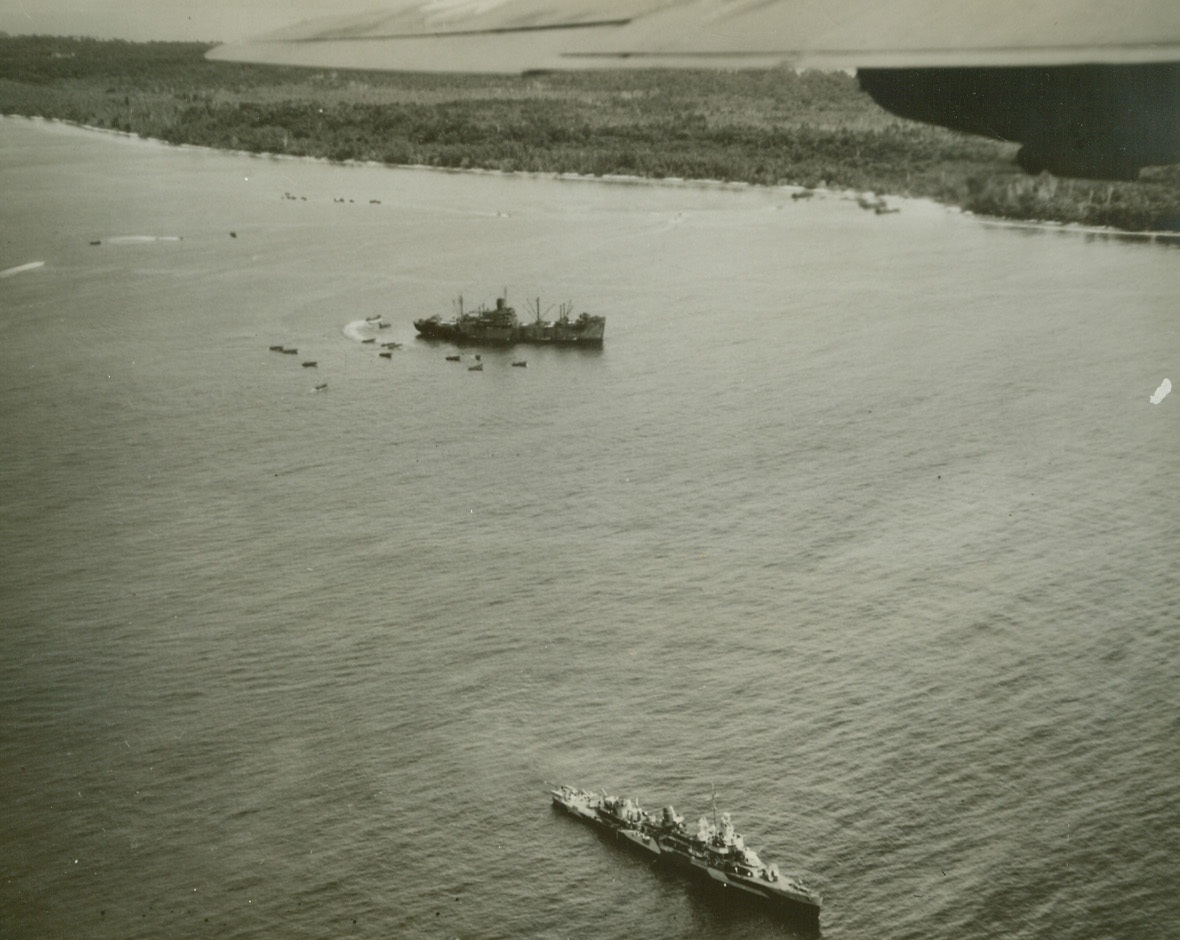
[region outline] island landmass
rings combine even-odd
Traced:
[[[999,218],[1110,227],[1125,231],[1180,231],[1180,166],[1146,168],[1135,183],[1029,176],[1014,163],[1018,144],[969,135],[895,117],[876,106],[849,73],[778,70],[744,72],[647,70],[509,75],[435,74],[285,67],[212,61],[204,57],[213,43],[120,41],[64,37],[0,35],[0,113],[56,119],[180,144],[346,161],[517,172],[714,180],[920,198]]]

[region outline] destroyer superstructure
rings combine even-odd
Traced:
[[[817,922],[822,901],[820,895],[793,876],[781,872],[775,864],[765,864],[754,850],[746,846],[743,838],[735,829],[728,813],[711,823],[707,817],[701,817],[694,832],[671,806],[664,808],[657,818],[644,811],[636,800],[596,794],[564,785],[550,791],[554,805],[580,820],[611,833],[640,850],[686,871],[706,877],[718,884],[785,907],[795,914]]]

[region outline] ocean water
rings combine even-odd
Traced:
[[[738,938],[810,935],[803,927],[674,876],[551,811],[546,780],[606,789],[696,817],[716,798],[762,855],[823,891],[820,934],[833,940],[1172,937],[1180,927],[1173,855],[1180,838],[1179,398],[1147,399],[1180,364],[1180,255],[1169,244],[983,221],[914,201],[878,217],[838,192],[797,200],[786,190],[390,170],[179,149],[51,124],[0,120],[0,783],[0,936],[17,938],[136,937]],[[608,317],[604,350],[484,350],[482,372],[445,360],[453,348],[414,339],[412,319],[492,300],[503,291],[522,314],[564,303]],[[365,337],[405,344],[385,360]]]

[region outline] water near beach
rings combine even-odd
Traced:
[[[801,927],[665,872],[550,809],[545,780],[606,789],[697,818],[716,796],[754,848],[823,891],[822,935],[833,940],[1170,937],[1180,928],[1174,852],[1180,841],[1180,507],[1180,395],[1148,400],[1180,367],[1180,253],[1167,244],[987,223],[919,202],[879,216],[847,196],[707,185],[600,182],[338,166],[183,149],[10,118],[0,122],[0,538],[0,936],[16,938],[301,937],[753,938],[799,934]],[[484,351],[481,373],[445,359],[456,350],[414,339],[412,318],[491,301],[504,290],[521,313],[567,302],[608,319],[603,351]]]

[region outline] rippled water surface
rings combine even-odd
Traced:
[[[880,217],[835,193],[799,201],[783,190],[577,181],[335,166],[185,150],[10,118],[0,122],[0,271],[44,260],[0,279],[0,537],[0,845],[0,935],[15,937],[761,937],[799,934],[801,928],[665,873],[548,808],[545,780],[607,788],[694,815],[708,811],[712,789],[762,856],[804,876],[825,894],[821,933],[829,938],[1164,938],[1180,928],[1173,855],[1180,838],[1180,577],[1177,566],[1180,400],[1147,401],[1179,361],[1180,256],[1168,245],[988,224],[916,202]],[[411,320],[506,291],[518,310],[567,302],[608,318],[603,351],[484,351],[482,373],[444,359],[455,349],[415,340]],[[367,337],[405,344],[386,361]]]

